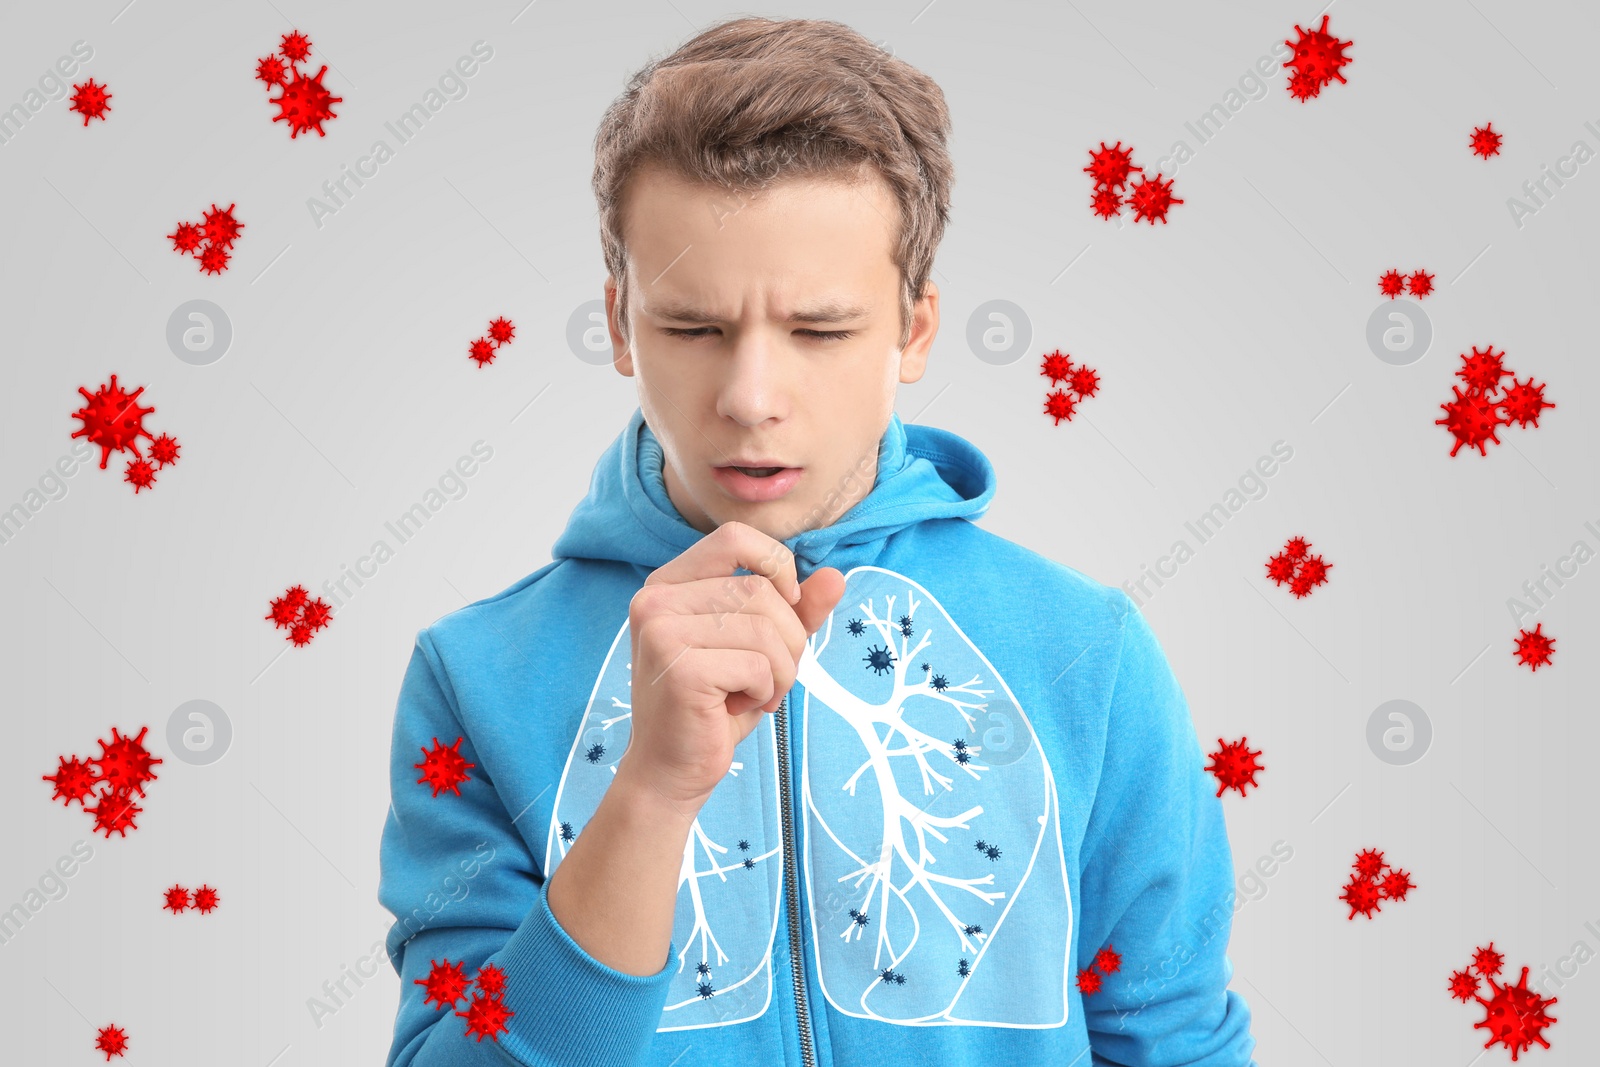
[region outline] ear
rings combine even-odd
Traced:
[[[633,377],[634,371],[631,347],[624,338],[618,327],[618,321],[616,313],[618,292],[615,277],[608,275],[604,285],[606,314],[608,331],[613,345],[613,367],[624,377]]]
[[[937,285],[930,279],[925,285],[922,297],[913,304],[912,329],[910,339],[901,353],[899,381],[904,384],[918,381],[923,375],[928,355],[939,325],[939,293]]]

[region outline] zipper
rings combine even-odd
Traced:
[[[785,860],[784,871],[791,959],[791,971],[803,1064],[807,1067],[815,1067],[816,1061],[806,996],[803,957],[801,947],[801,922],[799,914],[798,865],[793,816],[787,714],[787,694],[775,714],[776,744],[779,762],[782,833]]]

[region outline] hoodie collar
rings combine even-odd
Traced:
[[[822,565],[845,571],[875,559],[884,540],[908,526],[930,519],[959,518],[975,521],[984,515],[996,489],[993,467],[980,450],[958,435],[935,427],[904,424],[894,412],[879,444],[877,471],[872,491],[829,525],[798,533],[782,541],[794,554],[801,581]],[[552,557],[616,560],[654,571],[705,536],[684,519],[668,497],[662,472],[664,453],[637,406],[626,427],[599,458],[588,491],[552,548]]]

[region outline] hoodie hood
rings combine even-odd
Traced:
[[[782,541],[794,554],[801,581],[822,565],[845,571],[876,558],[883,541],[907,527],[929,519],[960,518],[975,521],[984,515],[995,491],[994,468],[980,450],[956,434],[934,427],[904,424],[894,412],[879,444],[876,478],[871,492],[831,524],[798,533]],[[705,536],[682,517],[668,496],[663,477],[664,452],[637,406],[627,425],[597,461],[588,491],[552,548],[552,559],[575,558],[622,561],[650,571],[670,561]]]

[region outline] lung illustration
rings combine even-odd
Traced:
[[[766,714],[735,750],[732,768],[703,806],[689,834],[680,871],[673,940],[676,969],[658,1031],[683,1030],[743,1022],[763,1014],[771,998],[772,978],[769,962],[777,927],[782,879],[781,835],[778,823],[775,734],[771,716]],[[629,627],[625,619],[603,664],[571,748],[558,789],[547,840],[544,872],[551,876],[595,812],[629,743],[632,709]]]
[[[849,1015],[911,1025],[1060,1026],[1066,1022],[1072,918],[1055,781],[1024,710],[999,673],[930,593],[910,578],[874,566],[851,569],[842,599],[808,643],[797,679],[804,689],[802,798],[807,829],[804,862],[817,973],[830,1006]]]

